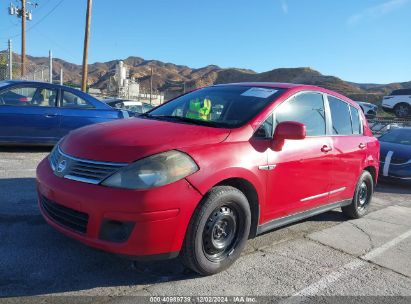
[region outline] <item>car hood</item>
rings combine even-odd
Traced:
[[[411,146],[393,143],[391,143],[380,141],[381,161],[385,161],[386,156],[389,151],[393,151],[393,157],[400,159],[407,160],[407,161],[411,159]]]
[[[146,156],[173,149],[182,149],[186,147],[202,145],[215,144],[224,141],[230,133],[230,129],[214,128],[189,124],[138,118],[131,118],[133,119],[120,120],[92,125],[78,129],[69,133],[61,144],[61,148],[65,153],[78,158],[100,161],[121,162],[131,162]]]

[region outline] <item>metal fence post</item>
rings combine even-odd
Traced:
[[[8,56],[9,74],[9,79],[13,79],[13,69],[12,64],[13,66],[12,51],[12,42],[9,38],[8,43]]]
[[[49,81],[50,83],[54,82],[52,80],[52,71],[53,67],[52,56],[52,52],[53,51],[49,50]]]
[[[60,71],[60,85],[63,85],[63,68],[61,68]]]

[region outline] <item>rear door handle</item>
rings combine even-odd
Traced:
[[[332,151],[332,148],[331,147],[327,145],[323,145],[323,147],[321,149],[322,152],[326,153]]]
[[[363,143],[360,143],[359,146],[360,149],[365,149],[366,147],[367,146]]]

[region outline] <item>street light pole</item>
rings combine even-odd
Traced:
[[[92,0],[87,0],[86,24],[85,30],[84,45],[83,56],[82,77],[82,91],[86,92],[87,90],[88,76],[88,52],[89,42],[90,28],[91,16]]]

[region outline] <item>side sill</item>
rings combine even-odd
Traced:
[[[334,209],[336,208],[350,205],[353,199],[346,200],[317,207],[309,210],[294,214],[284,217],[278,219],[272,220],[257,227],[257,235],[261,234],[274,229],[280,227],[317,215]]]

